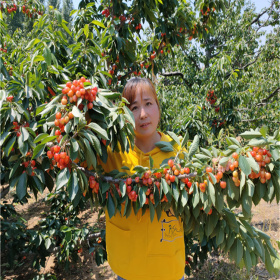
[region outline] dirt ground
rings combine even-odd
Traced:
[[[99,267],[96,264],[92,256],[88,253],[87,248],[84,248],[83,253],[80,254],[81,260],[78,264],[72,265],[69,272],[66,272],[57,266],[54,255],[50,256],[47,260],[45,268],[39,274],[45,274],[49,273],[56,276],[59,279],[76,280],[81,279],[112,280],[117,278],[107,262]],[[251,276],[246,276],[245,272],[241,272],[224,256],[213,255],[208,260],[200,271],[194,271],[190,277],[185,276],[185,279],[273,279],[280,279],[280,274],[275,277],[271,277],[265,269],[264,264],[260,263],[257,267],[252,269]],[[252,224],[267,233],[272,239],[272,243],[276,244],[275,240],[280,240],[280,207],[275,201],[270,204],[263,201],[257,207],[253,207],[253,215]],[[46,191],[39,197],[37,201],[32,197],[27,205],[16,205],[16,210],[20,212],[28,223],[28,228],[31,229],[35,227],[40,219],[44,217],[49,210],[43,200],[47,193]],[[1,261],[1,280],[4,279],[10,280],[14,279],[23,280],[27,280],[32,279],[38,272],[26,268],[30,266],[31,260],[27,258],[21,265],[14,270],[8,270]],[[83,222],[93,226],[97,221],[98,217],[98,213],[89,209],[82,212],[79,216]],[[105,225],[105,218],[101,215],[101,224]],[[7,200],[12,199],[9,193],[5,198]],[[227,271],[223,272],[224,268]],[[1,254],[1,260],[3,256]]]

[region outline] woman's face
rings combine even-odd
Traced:
[[[136,90],[135,98],[130,107],[135,119],[135,134],[136,138],[141,138],[151,136],[155,133],[159,122],[160,117],[160,113],[159,108],[149,86],[150,85],[139,85]]]

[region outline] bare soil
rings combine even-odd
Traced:
[[[117,279],[117,277],[110,267],[108,262],[98,267],[93,258],[88,252],[87,248],[83,248],[83,251],[80,255],[80,262],[72,265],[68,272],[59,267],[56,262],[54,254],[47,259],[45,268],[40,271],[39,274],[51,274],[62,280],[94,279],[99,280],[107,279],[110,280]],[[246,275],[245,270],[239,270],[225,255],[211,255],[200,271],[194,271],[190,277],[185,276],[185,279],[238,279],[257,279],[261,280],[268,279],[280,279],[280,275],[271,277],[264,267],[264,264],[260,263],[257,267],[253,268],[250,275]],[[261,203],[252,209],[253,215],[252,224],[265,232],[270,236],[275,248],[276,242],[280,240],[280,209],[276,202],[268,203],[261,201]],[[48,207],[45,202],[44,199],[48,193],[45,191],[36,201],[34,197],[30,199],[28,204],[22,205],[16,205],[16,209],[23,217],[27,222],[28,229],[36,228],[39,220],[46,216],[48,212]],[[8,270],[7,265],[2,262],[4,258],[1,253],[1,279],[5,279],[10,280],[14,279],[23,280],[31,279],[39,273],[37,271],[30,269],[31,259],[27,258],[19,264],[17,268],[13,270]],[[98,223],[100,227],[105,227],[105,218],[103,215],[98,222],[98,213],[89,209],[80,213],[79,218],[85,223],[92,225]],[[9,193],[4,200],[12,200],[11,196]]]

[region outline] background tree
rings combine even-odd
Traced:
[[[48,8],[50,6],[51,6],[55,9],[56,9],[60,10],[61,6],[60,8],[61,2],[60,0],[48,0],[47,3]]]
[[[161,90],[163,97],[163,104],[166,115],[161,125],[163,129],[172,127],[179,133],[187,128],[195,133],[199,127],[202,138],[206,138],[208,128],[217,135],[222,128],[226,129],[235,133],[245,129],[254,128],[266,124],[272,130],[279,126],[279,104],[277,100],[279,96],[279,82],[276,78],[279,74],[279,46],[279,31],[279,2],[272,2],[270,6],[258,14],[254,13],[254,7],[249,3],[237,1],[232,1],[228,5],[226,10],[219,15],[215,30],[208,32],[194,44],[192,39],[179,48],[174,48],[174,60],[169,60],[167,55],[165,62],[165,73],[161,73]],[[177,110],[170,109],[168,102],[175,90],[177,94],[176,104],[178,104]],[[261,39],[264,34],[263,28],[268,26],[272,29],[262,44]],[[183,112],[181,118],[177,116],[176,111]]]
[[[88,237],[89,231],[79,226],[78,213],[84,206],[86,201],[107,207],[110,216],[119,211],[121,202],[127,201],[126,216],[132,211],[149,208],[151,218],[159,217],[162,209],[170,206],[185,220],[185,232],[190,234],[206,247],[199,258],[203,259],[212,248],[218,246],[230,255],[241,267],[245,265],[248,271],[261,257],[270,273],[278,273],[279,265],[276,252],[267,236],[249,224],[252,204],[258,204],[262,199],[270,203],[275,197],[278,203],[280,199],[279,180],[279,129],[274,127],[276,103],[278,80],[274,79],[279,73],[279,53],[270,52],[272,44],[279,43],[273,33],[259,55],[255,53],[257,48],[258,28],[255,24],[259,22],[262,15],[256,14],[249,8],[242,13],[243,2],[211,1],[206,0],[196,1],[195,5],[184,1],[136,1],[120,2],[115,0],[90,3],[82,2],[84,8],[76,11],[73,27],[68,28],[60,12],[52,7],[48,14],[41,14],[40,3],[35,3],[32,14],[22,7],[33,27],[27,35],[19,32],[10,35],[5,19],[15,14],[6,6],[2,8],[4,21],[0,16],[1,32],[0,80],[1,112],[1,183],[8,186],[4,191],[15,190],[14,202],[27,203],[30,191],[36,196],[47,187],[52,194],[50,215],[41,223],[38,231],[29,231],[20,223],[15,223],[11,218],[15,213],[12,205],[4,205],[5,219],[3,250],[8,253],[11,267],[21,256],[22,252],[29,252],[35,255],[33,265],[39,270],[55,246],[58,261],[68,267],[71,260],[77,260],[77,251],[80,243]],[[110,144],[113,149],[129,150],[129,141],[133,144],[133,119],[120,94],[129,77],[142,75],[149,77],[159,85],[162,107],[162,131],[172,130],[177,133],[168,132],[174,140],[169,143],[158,143],[163,150],[170,150],[175,142],[185,144],[188,151],[181,164],[192,171],[193,178],[183,182],[177,178],[166,164],[149,179],[158,180],[155,174],[164,172],[164,168],[168,168],[175,181],[171,182],[165,177],[153,187],[154,200],[146,195],[147,186],[141,187],[131,180],[136,176],[142,177],[146,169],[140,166],[131,179],[123,172],[111,174],[114,178],[105,179],[97,164],[96,157],[106,160],[106,146]],[[265,108],[271,112],[271,121],[261,128],[243,133],[243,142],[239,143],[236,139],[238,129],[248,128],[246,121],[240,128],[235,125],[239,118],[232,112],[237,108],[241,117],[253,117],[257,110],[239,110],[252,103],[258,104],[260,98],[262,103],[270,102]],[[271,24],[278,25],[278,2],[274,1],[265,13],[271,15]],[[90,249],[101,263],[106,257],[106,253],[96,240]],[[124,179],[128,179],[139,196],[131,198],[126,190]],[[150,26],[144,41],[142,31],[144,22]],[[212,176],[204,171],[207,165],[213,165]],[[243,215],[234,214],[233,208],[241,206]],[[186,251],[196,259],[199,252]],[[267,81],[257,80],[261,74]],[[205,141],[199,149],[199,139]],[[264,89],[269,94],[261,97]],[[263,59],[269,59],[263,67]],[[255,90],[259,95],[251,96]],[[144,204],[148,197],[149,205]],[[250,29],[245,28],[251,22]],[[256,87],[256,80],[261,87]]]
[[[71,22],[71,19],[70,14],[74,7],[73,5],[73,1],[71,0],[63,0],[62,7],[62,13],[63,19],[69,23]]]

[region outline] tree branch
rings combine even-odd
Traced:
[[[264,119],[258,119],[260,118],[256,119],[244,119],[240,121],[245,122],[251,122],[260,121],[264,121]],[[268,122],[280,124],[280,121],[270,121]]]
[[[85,175],[89,177],[90,176],[99,177],[100,179],[105,181],[109,183],[120,183],[121,181],[125,181],[126,179],[119,178],[117,179],[114,178],[109,176],[98,176],[97,173],[92,172],[82,167],[80,167],[78,166],[77,168],[85,173]],[[197,176],[197,172],[195,172],[193,173],[181,175],[178,176],[178,179],[189,178],[191,178]],[[132,182],[135,182],[135,179],[132,179]],[[142,182],[142,180],[141,178],[139,182]]]
[[[280,89],[280,87],[277,88],[267,97],[261,100],[261,103],[257,104],[257,106],[262,106],[264,102],[266,104],[269,99],[270,99],[277,94],[277,93]]]
[[[192,86],[184,77],[183,73],[179,72],[170,72],[168,73],[159,73],[157,74],[161,75],[165,77],[172,76],[180,76],[189,87],[191,88]]]
[[[254,23],[258,22],[261,17],[266,13],[267,13],[267,11],[271,9],[273,7],[275,0],[273,0],[271,4],[271,6],[261,13],[257,15],[257,17],[252,21],[251,22],[251,23],[247,25],[247,27],[254,24]]]
[[[255,59],[256,60],[254,60],[250,62],[244,66],[238,69],[240,71],[244,70],[251,65],[255,63],[258,59],[261,52],[259,52]],[[228,78],[231,74],[232,73],[227,73],[229,74],[226,74],[225,78]]]

